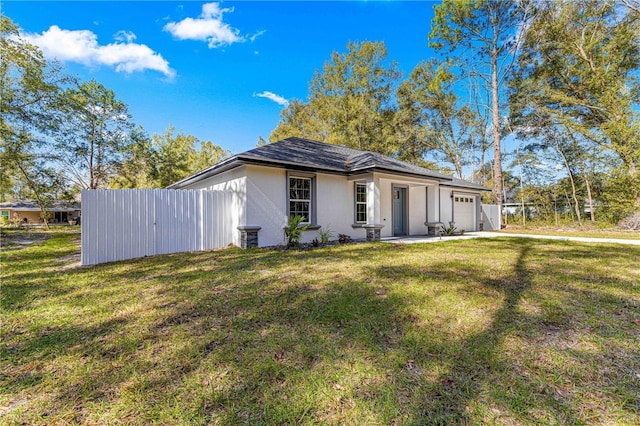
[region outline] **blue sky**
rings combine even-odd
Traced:
[[[47,56],[59,58],[69,73],[85,80],[94,78],[115,92],[128,105],[135,122],[142,125],[150,134],[163,132],[170,124],[203,140],[209,140],[235,153],[254,148],[259,136],[268,137],[277,124],[285,101],[294,98],[305,99],[315,70],[320,69],[334,51],[345,51],[348,41],[385,41],[390,59],[396,60],[406,76],[418,62],[433,55],[426,42],[435,2],[362,1],[358,2],[228,1],[222,3],[157,1],[45,2],[3,0],[1,11],[19,25],[24,36],[42,47]]]

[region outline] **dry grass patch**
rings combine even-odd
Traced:
[[[510,225],[500,231],[504,233],[529,234],[547,235],[573,237],[603,238],[614,239],[623,239],[640,240],[640,231],[623,230],[616,228],[598,228],[593,226],[586,222],[582,228],[575,226],[573,227],[569,226],[565,227],[561,226],[528,226],[524,227],[520,225]]]

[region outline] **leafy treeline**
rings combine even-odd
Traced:
[[[350,42],[345,52],[335,52],[311,80],[307,100],[293,100],[283,111],[270,141],[297,136],[381,153],[482,183],[493,189],[493,203],[517,202],[525,220],[525,208],[539,218],[558,222],[563,219],[617,222],[640,212],[640,2],[636,0],[554,0],[543,2],[524,0],[445,0],[436,6],[427,42],[438,56],[419,63],[406,77],[388,57],[384,42]],[[39,49],[20,39],[16,26],[6,17],[0,18],[1,32],[0,198],[32,197],[44,207],[52,199],[70,196],[82,188],[131,187],[163,187],[207,167],[230,154],[222,148],[169,127],[165,133],[149,137],[140,126],[135,125],[126,105],[98,81],[80,82],[66,75],[57,63],[47,63]],[[515,150],[504,150],[505,139]]]
[[[17,26],[4,16],[0,18],[0,55],[2,59],[0,65],[0,199],[21,198],[34,198],[45,212],[53,199],[73,198],[81,189],[122,188],[156,188],[163,187],[208,167],[230,154],[213,143],[174,130],[171,125],[164,134],[149,137],[141,127],[135,124],[126,104],[119,100],[114,92],[94,80],[83,82],[66,75],[58,64],[47,62],[38,48],[21,39]]]
[[[640,3],[636,0],[611,1],[607,0],[555,0],[544,2],[501,0],[472,1],[445,0],[436,7],[428,43],[440,56],[417,65],[405,79],[395,62],[388,60],[384,42],[350,42],[345,53],[336,52],[312,79],[307,100],[293,100],[282,113],[280,122],[269,138],[272,142],[292,135],[374,151],[433,168],[444,167],[461,178],[465,170],[472,170],[469,177],[494,189],[493,201],[501,205],[504,199],[522,204],[542,219],[559,220],[564,216],[580,222],[585,218],[616,222],[640,209],[640,122],[638,111],[640,96],[639,71],[640,61]],[[510,140],[517,150],[504,152],[502,140]]]

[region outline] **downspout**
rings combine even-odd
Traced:
[[[455,224],[454,205],[454,192],[452,189],[450,197],[451,199],[451,216],[450,227],[452,222],[453,223]]]
[[[437,188],[438,198],[438,222],[441,222],[441,192],[439,184]]]
[[[425,222],[429,222],[429,212],[428,214],[429,203],[428,199],[429,193],[428,186],[425,186]]]

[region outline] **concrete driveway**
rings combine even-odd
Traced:
[[[543,239],[567,241],[572,241],[588,243],[608,243],[632,245],[640,246],[640,240],[609,238],[578,237],[566,236],[539,235],[535,234],[519,234],[505,233],[486,231],[480,232],[470,232],[457,236],[435,237],[421,236],[399,237],[390,237],[382,238],[381,241],[386,242],[399,244],[424,243],[434,243],[444,241],[448,241],[464,239],[483,238],[507,237],[524,238]]]

